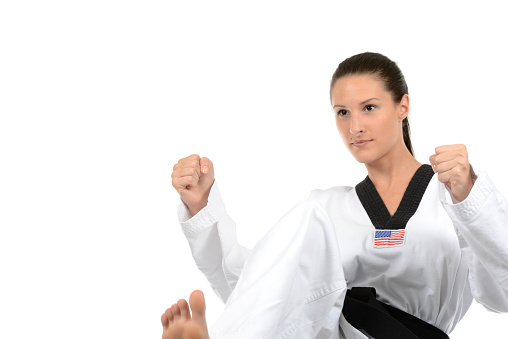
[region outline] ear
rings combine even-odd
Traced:
[[[408,116],[409,112],[409,98],[408,94],[404,94],[398,106],[398,115],[400,120],[402,120]]]

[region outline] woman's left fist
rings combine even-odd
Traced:
[[[465,145],[457,144],[459,145],[448,145],[437,147],[435,150],[436,154],[432,155],[429,159],[435,173],[438,173],[438,180],[448,186],[456,200],[461,201],[465,200],[469,194],[473,186],[473,182],[470,163],[469,163],[467,150]]]

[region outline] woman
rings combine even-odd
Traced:
[[[438,146],[428,165],[422,165],[413,157],[408,125],[409,101],[407,86],[398,65],[378,53],[361,53],[342,62],[333,75],[330,88],[330,98],[336,117],[337,128],[346,146],[357,161],[365,164],[369,176],[355,187],[333,187],[327,190],[314,190],[307,202],[298,205],[286,214],[251,252],[237,244],[234,223],[227,215],[214,179],[212,161],[193,155],[179,161],[172,174],[173,182],[182,199],[179,216],[196,262],[226,306],[224,313],[214,326],[210,337],[367,338],[446,338],[466,312],[474,298],[489,309],[498,312],[508,312],[508,204],[485,173],[474,174],[464,145]],[[162,315],[163,338],[184,337],[186,332],[192,337],[207,337],[203,294],[198,291],[191,295],[192,318],[185,300],[181,300]]]

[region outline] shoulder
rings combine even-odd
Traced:
[[[314,201],[322,205],[326,205],[330,200],[341,200],[345,198],[352,193],[356,194],[355,191],[355,187],[347,186],[334,186],[327,189],[315,189],[311,191],[309,196],[309,200]]]

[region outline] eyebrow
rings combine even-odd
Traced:
[[[360,105],[362,105],[372,100],[378,100],[380,99],[374,97],[372,98],[371,98],[361,102]],[[340,105],[334,105],[333,108],[338,107],[342,107],[346,108],[346,106]]]

